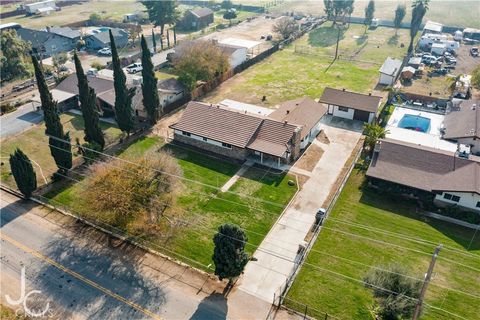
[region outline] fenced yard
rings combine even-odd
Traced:
[[[373,319],[372,308],[374,302],[371,291],[363,285],[362,280],[373,267],[384,268],[392,264],[398,264],[405,267],[409,276],[422,281],[434,249],[439,243],[443,244],[426,297],[422,319],[456,319],[449,312],[467,319],[475,319],[478,315],[478,305],[480,297],[480,236],[474,230],[439,221],[416,214],[415,204],[403,199],[396,199],[385,194],[381,194],[366,187],[364,171],[354,170],[324,226],[284,302],[286,306],[311,316],[323,319],[328,312],[329,318],[352,319]]]
[[[186,148],[167,144],[159,137],[153,136],[141,139],[119,153],[118,156],[133,162],[146,153],[157,150],[168,151],[174,158],[182,170],[184,179],[180,179],[181,189],[173,207],[158,224],[149,226],[141,219],[133,221],[120,231],[151,247],[197,268],[210,271],[207,266],[212,263],[213,245],[212,239],[218,226],[227,222],[235,223],[245,229],[250,243],[245,249],[252,254],[277,218],[298,188],[287,183],[295,178],[291,176],[274,172],[261,168],[252,167],[231,187],[230,192],[221,193],[218,189],[236,173],[241,165],[208,156]],[[89,201],[81,196],[89,178],[87,173],[76,170],[70,174],[74,180],[82,180],[79,182],[73,181],[44,195],[54,205],[66,208],[76,214],[93,221],[104,222],[101,215],[85,210],[85,201]],[[118,228],[114,221],[106,221]]]
[[[388,39],[394,37],[395,29],[383,28],[368,31],[367,37],[361,44],[356,37],[364,36],[364,27],[353,25],[344,33],[339,45],[342,58],[334,61],[333,56],[335,51],[336,35],[334,40],[325,38],[332,30],[328,25],[315,29],[274,54],[263,61],[226,81],[215,90],[205,96],[203,101],[216,103],[226,98],[254,104],[271,107],[286,100],[307,96],[318,99],[325,87],[343,88],[363,93],[372,92],[376,87],[379,75],[378,70],[387,56],[400,57],[405,53],[406,49],[399,45],[407,39],[406,31],[400,30],[395,42],[388,43]],[[308,54],[298,51],[299,47],[308,48]]]

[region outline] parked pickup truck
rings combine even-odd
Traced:
[[[142,64],[140,63],[134,63],[126,67],[126,71],[131,74],[134,74],[143,70]]]

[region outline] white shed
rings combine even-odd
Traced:
[[[397,77],[400,70],[402,64],[401,60],[390,58],[392,57],[387,57],[387,58],[382,66],[379,71],[380,75],[379,84],[386,85],[393,85]]]

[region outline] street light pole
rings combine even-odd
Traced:
[[[443,246],[442,244],[439,244],[436,248],[432,256],[429,267],[424,280],[423,285],[421,289],[420,295],[415,308],[412,320],[417,320],[420,314],[423,302],[431,277],[439,252]]]

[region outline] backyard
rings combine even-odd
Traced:
[[[435,247],[440,243],[444,245],[435,266],[434,275],[427,292],[422,319],[456,319],[449,312],[467,319],[477,319],[480,294],[480,238],[478,234],[474,237],[474,230],[438,221],[415,214],[415,204],[405,201],[400,201],[365,187],[365,176],[362,170],[356,169],[352,173],[313,247],[286,298],[285,305],[302,313],[306,310],[310,316],[323,319],[325,314],[342,319],[374,319],[372,312],[374,301],[371,290],[366,288],[362,281],[372,267],[384,268],[395,263],[406,268],[408,275],[422,281]]]
[[[171,153],[183,171],[182,188],[174,206],[169,212],[175,212],[175,217],[161,220],[155,232],[146,234],[145,230],[138,226],[138,221],[127,226],[127,232],[153,248],[198,268],[208,270],[207,266],[212,263],[211,258],[213,251],[212,237],[220,224],[228,222],[236,223],[246,230],[251,245],[247,245],[246,249],[250,254],[262,240],[297,189],[295,186],[289,186],[287,181],[294,178],[288,175],[275,173],[260,168],[252,167],[233,185],[229,192],[221,193],[218,189],[236,173],[241,165],[228,162],[173,145],[167,145],[160,137],[146,137],[138,141],[119,153],[119,157],[134,161],[149,151],[164,150]],[[53,204],[66,206],[75,213],[94,220],[102,218],[83,209],[85,199],[81,196],[86,180],[75,184],[68,184],[45,195]],[[75,180],[89,179],[80,173],[72,175]]]
[[[284,101],[305,95],[314,98],[319,98],[325,87],[343,88],[364,93],[375,90],[379,75],[378,71],[387,56],[400,57],[405,53],[406,48],[400,48],[401,43],[408,43],[408,31],[400,30],[396,38],[394,29],[388,28],[379,28],[375,30],[370,30],[364,37],[364,27],[360,25],[351,25],[349,29],[342,34],[339,49],[342,58],[333,62],[333,56],[335,51],[336,35],[334,40],[331,35],[332,30],[331,23],[318,28],[294,42],[282,50],[275,53],[266,59],[221,84],[218,88],[205,96],[202,100],[216,103],[226,98],[269,107]],[[266,99],[262,102],[264,95]]]
[[[2,182],[10,185],[15,184],[13,178],[10,174],[10,169],[8,163],[8,157],[17,147],[22,149],[33,162],[37,175],[38,186],[44,184],[44,180],[42,176],[42,172],[46,179],[50,180],[51,175],[57,170],[55,163],[50,153],[48,142],[48,138],[45,134],[45,125],[43,121],[41,124],[37,125],[26,131],[16,136],[10,137],[2,142],[1,155],[2,161],[1,172]],[[82,116],[69,113],[63,113],[60,117],[65,132],[70,132],[72,146],[75,146],[77,137],[83,144],[84,130],[84,125]],[[120,130],[114,125],[103,122],[99,122],[105,135],[107,145],[112,143],[118,140],[122,134]],[[40,166],[43,170],[38,170]],[[75,152],[75,147],[72,151]]]

